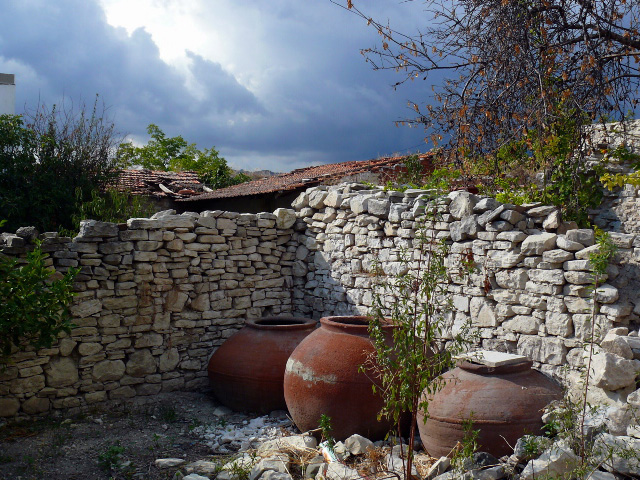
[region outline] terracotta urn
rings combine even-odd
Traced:
[[[425,397],[429,402],[426,424],[423,411],[418,415],[418,427],[425,450],[431,455],[437,457],[448,455],[465,434],[463,422],[472,419],[471,429],[479,431],[478,442],[480,451],[488,452],[497,457],[513,453],[513,447],[518,439],[525,434],[541,435],[543,408],[552,401],[562,397],[562,389],[558,384],[541,373],[532,369],[532,362],[525,357],[512,355],[513,359],[505,364],[491,366],[467,361],[459,361],[456,368],[444,374],[445,386],[434,395]]]
[[[375,350],[368,333],[369,317],[351,316],[337,317],[325,317],[320,320],[321,326],[301,342],[291,355],[287,363],[284,381],[285,398],[289,412],[297,427],[303,432],[318,428],[321,414],[331,417],[332,437],[342,440],[355,433],[362,435],[372,440],[382,439],[389,430],[390,426],[388,422],[379,422],[376,417],[383,406],[383,398],[378,394],[374,394],[372,387],[372,373],[363,373],[360,368],[368,360]],[[393,327],[387,326],[383,327],[390,334]]]
[[[283,380],[286,362],[289,356],[300,342],[316,328],[316,322],[310,319],[290,317],[265,317],[257,320],[248,320],[245,326],[224,342],[213,354],[208,365],[208,373],[212,389],[217,399],[224,405],[236,411],[246,411],[265,414],[275,410],[286,410],[283,389]]]

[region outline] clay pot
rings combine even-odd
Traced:
[[[284,380],[285,401],[292,418],[302,432],[318,428],[320,416],[324,414],[331,418],[332,436],[337,439],[342,440],[353,434],[360,434],[372,440],[382,439],[390,427],[389,423],[377,421],[377,416],[384,404],[381,395],[373,393],[371,376],[359,371],[360,367],[375,350],[368,333],[369,317],[345,316],[347,317],[325,317],[320,320],[321,326],[301,342],[288,360]],[[393,326],[382,327],[390,333]]]
[[[292,352],[301,341],[315,329],[316,321],[307,319],[290,317],[267,317],[255,320],[248,320],[245,327],[226,340],[215,352],[209,361],[208,372],[214,394],[222,404],[236,411],[248,411],[263,414],[276,410],[284,410],[286,406],[283,390],[283,380],[286,362]]]
[[[432,456],[438,457],[447,455],[464,436],[463,421],[472,417],[472,430],[480,430],[478,438],[479,449],[498,457],[512,453],[517,439],[526,434],[538,435],[542,433],[542,409],[552,401],[562,397],[562,391],[559,385],[539,372],[531,369],[532,363],[529,359],[515,364],[492,367],[461,361],[456,368],[443,375],[447,384],[438,392],[429,398],[428,413],[429,415],[425,425],[423,411],[418,415],[418,427],[425,450]]]

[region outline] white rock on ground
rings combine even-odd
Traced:
[[[372,441],[358,434],[354,434],[346,439],[344,443],[346,448],[350,454],[355,455],[364,454],[370,448],[374,448],[374,445]]]
[[[293,435],[290,436],[278,438],[266,441],[258,449],[258,455],[265,456],[285,449],[300,450],[317,449],[317,441],[312,435]]]
[[[350,468],[343,464],[337,463],[329,463],[323,476],[328,480],[355,480],[360,478],[359,473],[354,469]]]
[[[562,441],[557,443],[543,453],[538,459],[532,460],[527,464],[520,477],[521,480],[532,480],[536,478],[542,478],[559,476],[570,471],[579,464],[580,460],[578,456],[574,454],[566,442]]]
[[[186,462],[184,459],[178,458],[165,458],[161,459],[156,459],[154,464],[157,468],[162,469],[170,468],[182,465]]]
[[[281,473],[288,473],[288,466],[289,460],[287,456],[281,454],[261,459],[251,470],[249,476],[249,480],[256,480],[262,476],[265,472],[270,470]]]
[[[603,468],[608,471],[618,473],[623,475],[640,476],[640,439],[626,436],[616,436],[604,433],[595,438],[593,449],[595,459],[602,462]]]

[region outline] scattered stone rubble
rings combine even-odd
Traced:
[[[298,434],[282,412],[252,419],[220,408],[219,416],[230,420],[224,427],[201,427],[194,432],[208,440],[216,455],[187,464],[182,458],[156,459],[155,468],[175,472],[173,479],[262,480],[290,480],[297,479],[334,480],[354,480],[364,478],[403,478],[407,446],[385,441],[373,442],[359,435],[353,435],[342,442],[337,442],[331,452],[326,443],[318,444],[316,438],[308,434]],[[423,480],[532,480],[536,478],[559,478],[581,464],[569,441],[559,437],[555,439],[526,435],[516,442],[513,454],[498,459],[485,452],[477,452],[470,458],[453,459],[448,457],[434,458],[420,450],[420,442],[414,457],[413,475]],[[640,437],[637,419],[625,422],[631,433],[615,434],[617,426],[610,421],[613,406],[608,409],[590,413],[585,422],[587,445],[591,452],[590,461],[594,465],[583,478],[593,480],[610,480],[640,477]],[[562,406],[559,401],[543,418],[548,423],[562,413]],[[234,429],[233,440],[228,443],[225,436]],[[231,450],[237,451],[234,456],[219,456]]]

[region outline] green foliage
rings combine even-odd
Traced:
[[[106,471],[110,471],[116,469],[121,465],[122,461],[122,455],[125,450],[121,445],[118,440],[116,443],[108,447],[103,453],[99,454],[98,459],[98,463],[101,469]]]
[[[456,447],[455,453],[452,459],[452,466],[458,471],[463,471],[466,463],[472,460],[474,453],[478,450],[479,446],[478,441],[477,441],[480,431],[479,429],[474,429],[473,418],[473,413],[472,411],[470,417],[462,420],[463,437]]]
[[[72,216],[77,213],[76,191],[80,190],[83,199],[89,198],[92,191],[106,185],[115,175],[115,139],[114,126],[97,110],[97,101],[88,113],[83,106],[78,114],[64,109],[40,107],[35,112],[24,116],[0,115],[0,211],[8,221],[4,229],[14,231],[20,226],[33,225],[41,231],[57,231],[61,228],[71,229],[73,225]]]
[[[453,358],[465,348],[469,341],[469,326],[464,326],[455,334],[445,316],[452,307],[447,287],[452,278],[447,268],[449,249],[446,241],[437,239],[435,229],[430,228],[438,219],[438,202],[436,198],[427,205],[426,218],[417,230],[412,252],[401,252],[399,272],[394,277],[377,276],[378,282],[375,286],[370,326],[370,335],[375,347],[375,356],[365,367],[372,368],[378,380],[385,403],[380,415],[386,417],[398,425],[403,414],[408,411],[412,416],[409,444],[409,457],[406,467],[409,473],[411,468],[416,419],[419,411],[428,412],[428,397],[436,393],[444,384],[441,374],[453,365]],[[464,261],[459,262],[460,271],[456,274],[463,278],[475,267],[471,252],[465,252]],[[390,342],[383,327],[389,324],[393,326],[393,338]],[[440,341],[444,338],[451,338],[446,344]]]
[[[627,146],[622,144],[611,151],[604,150],[601,152],[607,155],[607,160],[614,159],[623,164],[631,164],[635,171],[628,174],[615,174],[608,172],[603,174],[599,179],[607,189],[612,190],[617,187],[623,187],[626,183],[636,187],[640,187],[640,155],[631,152]]]
[[[332,431],[331,418],[325,414],[321,414],[319,421],[319,427],[321,431],[322,438],[326,443],[328,449],[329,449],[332,453],[336,442],[332,435]]]
[[[72,216],[75,231],[79,230],[80,221],[86,219],[93,219],[108,222],[119,223],[124,222],[130,218],[138,218],[150,216],[153,212],[153,208],[149,201],[145,198],[137,195],[132,195],[128,192],[122,192],[112,188],[108,188],[105,193],[96,189],[92,190],[89,199],[84,199],[81,189],[76,189],[76,208],[77,212]]]
[[[593,170],[586,170],[578,153],[583,146],[584,134],[581,130],[581,121],[578,115],[558,104],[556,119],[543,130],[529,130],[519,139],[507,142],[492,156],[484,158],[476,158],[474,168],[476,173],[490,176],[493,180],[488,193],[494,193],[498,201],[518,204],[538,202],[559,206],[565,220],[574,220],[584,227],[589,224],[587,213],[588,209],[598,207],[603,196],[598,182],[603,172],[602,167],[598,167]],[[542,181],[538,183],[531,183],[531,178],[539,172],[542,173]]]
[[[215,148],[199,150],[194,143],[189,143],[181,136],[169,137],[156,125],[150,124],[146,130],[152,138],[146,145],[138,147],[129,142],[122,143],[118,148],[117,156],[119,164],[124,168],[136,165],[152,170],[175,171],[194,171],[198,173],[205,183],[216,189],[249,181],[250,177],[244,174],[234,175],[232,170],[227,164],[226,160],[219,156],[219,152]]]
[[[73,268],[60,278],[55,276],[45,262],[47,255],[37,246],[32,252],[28,253],[25,265],[16,259],[0,255],[0,363],[7,360],[15,347],[22,348],[28,345],[38,348],[50,347],[61,332],[70,332],[72,327],[69,306],[73,296],[73,283],[78,270]]]

